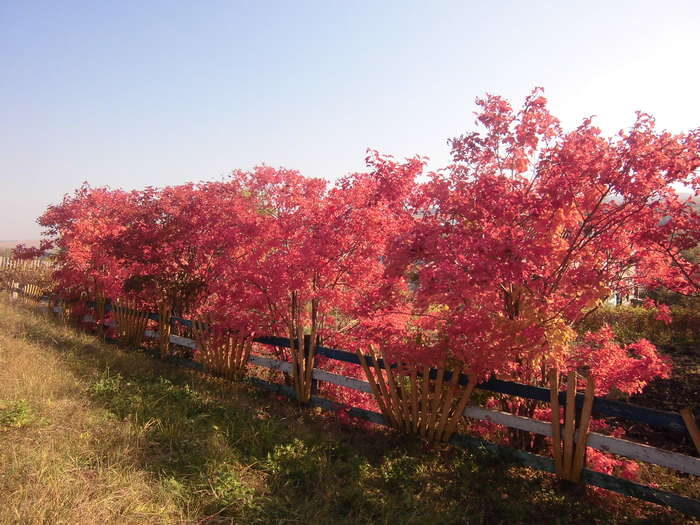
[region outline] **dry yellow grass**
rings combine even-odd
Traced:
[[[0,301],[0,408],[6,416],[6,425],[0,426],[0,523],[49,523],[53,524],[98,523],[175,523],[188,520],[181,508],[153,476],[139,467],[143,445],[143,431],[128,422],[119,421],[110,413],[93,405],[86,399],[84,382],[67,368],[55,351],[32,338],[26,322],[26,315]],[[87,337],[56,325],[46,334],[59,335],[61,344],[85,345]]]

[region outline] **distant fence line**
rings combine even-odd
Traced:
[[[584,438],[586,447],[665,467],[700,477],[700,458],[694,457],[589,431]],[[700,435],[695,418],[689,413],[682,414],[652,409],[598,397],[591,397],[593,416],[617,417],[683,433],[691,438],[700,452]],[[668,506],[695,517],[700,517],[700,502],[671,493],[584,468],[581,475],[581,482],[654,503]],[[555,472],[557,468],[553,459],[529,452],[493,443],[471,436],[456,434],[448,441],[455,446],[484,449],[505,458],[545,472]],[[468,406],[462,411],[465,417],[491,422],[499,425],[548,437],[553,437],[553,423],[477,406]],[[492,378],[475,386],[482,390],[545,402],[553,401],[551,391],[545,388]],[[313,394],[310,405],[333,411],[345,410],[349,416],[363,419],[377,424],[391,426],[383,414],[357,407],[347,406]],[[369,382],[315,368],[313,372],[313,381],[322,381],[353,390],[372,394],[372,388]],[[253,365],[290,374],[292,370],[292,363],[251,353],[248,362]],[[360,361],[356,353],[317,345],[316,355],[359,366]],[[293,388],[251,377],[246,380],[255,386],[294,398],[298,395]],[[570,402],[580,411],[586,402],[586,396],[579,393],[567,396],[567,392],[559,392],[557,402],[564,407]],[[290,348],[290,339],[281,337],[258,337],[253,340],[257,343],[277,347]],[[193,339],[170,333],[169,342],[174,345],[196,350],[199,344]],[[213,373],[200,362],[179,357],[169,359],[174,363],[206,373]],[[15,284],[13,292],[20,296],[26,296],[40,303],[49,299],[28,288]],[[168,328],[176,324],[192,329],[193,321],[170,315],[167,321]],[[144,330],[144,336],[156,340],[160,338],[160,330]],[[146,317],[162,326],[159,313],[149,312]],[[429,378],[434,379],[438,374],[437,368],[430,368]],[[462,374],[457,381],[466,386],[469,378]],[[381,369],[386,369],[388,365],[378,358],[376,365]],[[62,305],[50,308],[56,313],[62,312]],[[89,314],[82,319],[89,323],[95,321]],[[110,302],[101,305],[105,312],[110,310]],[[444,374],[446,382],[451,379],[451,371]],[[366,356],[370,366],[375,366],[371,356]],[[97,302],[88,300],[88,305],[94,308]],[[578,436],[572,436],[574,441],[578,441]]]
[[[0,256],[0,270],[5,269],[16,269],[29,270],[41,268],[47,268],[52,265],[51,261],[44,259],[39,259],[39,258],[23,260],[17,259],[10,257]]]

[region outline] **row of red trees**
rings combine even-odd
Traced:
[[[227,180],[132,191],[83,186],[39,218],[57,251],[56,290],[67,296],[88,292],[133,300],[152,310],[165,302],[179,315],[210,318],[218,325],[242,334],[287,335],[298,346],[305,333],[333,345],[376,346],[393,359],[426,363],[460,363],[480,377],[492,374],[544,385],[548,368],[591,367],[600,395],[614,389],[630,393],[639,391],[651,378],[669,373],[669,365],[646,340],[622,348],[608,329],[577,338],[576,326],[612,292],[627,293],[634,285],[663,286],[689,295],[700,290],[699,267],[681,255],[700,241],[700,216],[677,192],[699,189],[700,129],[682,134],[656,131],[653,118],[640,112],[631,129],[605,138],[589,119],[567,133],[547,110],[545,98],[535,89],[517,112],[501,97],[491,96],[478,100],[478,130],[450,140],[453,163],[435,173],[424,173],[424,159],[418,157],[399,162],[371,151],[367,159],[368,171],[343,177],[334,185],[293,171],[262,166],[250,171],[235,171]]]

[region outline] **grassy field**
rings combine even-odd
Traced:
[[[656,506],[598,491],[581,494],[566,493],[550,476],[501,462],[490,456],[447,447],[427,450],[420,441],[382,429],[340,424],[333,416],[306,409],[243,385],[228,384],[165,365],[140,353],[124,351],[1,300],[0,305],[0,523],[335,523],[433,524],[438,523],[685,523],[687,518]]]

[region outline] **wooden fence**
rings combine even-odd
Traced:
[[[13,269],[30,270],[44,268],[51,266],[51,262],[43,259],[36,259],[20,260],[9,257],[0,256],[0,270],[7,269]]]
[[[594,396],[592,406],[592,415],[600,417],[615,417],[646,424],[656,428],[667,429],[690,438],[700,452],[700,435],[695,418],[689,412],[679,413],[657,410]],[[664,467],[689,475],[700,476],[700,458],[593,432],[587,434],[586,446],[597,450]],[[620,478],[583,468],[581,482],[661,505],[665,505],[695,517],[700,517],[700,501],[692,499]],[[449,441],[452,445],[486,450],[509,460],[546,472],[555,473],[555,461],[551,458],[493,443],[468,435],[454,434]],[[463,411],[464,417],[490,422],[510,428],[552,437],[553,423],[477,406],[467,406]],[[552,395],[549,389],[492,378],[475,386],[481,390],[549,403]],[[314,395],[308,404],[330,411],[345,410],[350,417],[360,418],[381,425],[390,425],[383,414],[357,407],[348,406]],[[360,392],[373,393],[369,382],[315,368],[313,372],[313,381],[322,381]],[[251,353],[248,364],[289,374],[292,370],[292,363]],[[317,345],[315,354],[334,360],[361,366],[357,353]],[[294,398],[298,395],[291,387],[250,377],[246,380],[258,387]],[[258,337],[254,342],[280,348],[290,348],[289,339],[280,337]],[[198,349],[196,340],[170,333],[169,340],[171,344],[191,349]],[[205,366],[200,362],[182,358],[169,358],[171,362],[207,373]],[[192,329],[192,321],[172,316],[168,320],[167,327],[179,324]],[[585,396],[577,392],[573,398],[576,408],[582,408]],[[161,333],[153,330],[144,330],[145,337],[158,340]],[[567,404],[567,392],[559,392],[558,403],[564,408]],[[159,313],[148,313],[148,318],[160,324]],[[468,385],[468,376],[460,375],[458,384]],[[439,372],[433,368],[428,371],[431,378],[435,378]],[[378,358],[377,365],[381,370],[388,365]],[[451,380],[451,372],[445,372],[444,381]],[[58,314],[62,309],[54,305],[53,310]],[[372,357],[367,356],[370,366],[374,365]],[[90,322],[88,315],[84,320]]]

